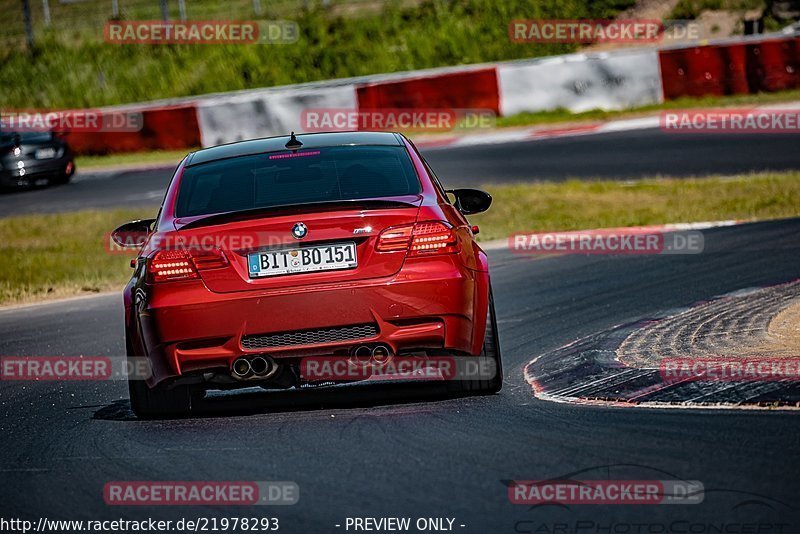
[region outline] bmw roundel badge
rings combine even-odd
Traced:
[[[301,222],[297,222],[299,223],[295,223],[291,230],[292,235],[297,239],[302,239],[308,234],[308,230],[305,224]]]

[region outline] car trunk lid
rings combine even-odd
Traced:
[[[416,221],[422,199],[418,194],[391,200],[368,200],[326,203],[298,208],[280,208],[263,212],[219,214],[201,218],[176,220],[177,233],[183,246],[196,247],[214,247],[222,250],[229,262],[225,267],[200,271],[200,276],[209,290],[220,293],[276,289],[307,284],[337,283],[391,276],[399,271],[405,258],[405,251],[377,252],[375,246],[380,232],[389,227],[411,224]],[[259,261],[263,252],[271,257],[300,258],[305,248],[307,257],[310,248],[322,247],[321,253],[346,251],[346,247],[329,249],[324,245],[341,245],[354,243],[357,265],[329,270],[260,276],[252,274],[251,254]],[[308,231],[302,238],[293,237],[292,230],[300,222]],[[296,256],[280,254],[286,250],[295,252]]]

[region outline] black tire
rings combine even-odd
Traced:
[[[162,385],[150,388],[144,380],[131,378],[129,376],[128,383],[131,409],[138,418],[145,419],[179,417],[188,415],[191,410],[193,395],[192,389],[187,386],[175,386],[170,388]],[[134,357],[129,343],[126,342],[128,357]]]
[[[186,416],[191,412],[192,392],[188,386],[177,386],[170,388],[159,386],[149,388],[144,380],[128,380],[131,408],[135,415],[141,419],[166,418]]]
[[[49,179],[50,185],[64,185],[70,182],[72,174],[63,173],[55,177]]]
[[[502,362],[498,331],[492,290],[490,285],[489,294],[489,300],[486,331],[482,351],[479,357],[490,359],[494,362],[495,372],[492,378],[485,380],[471,380],[453,381],[451,389],[455,391],[466,392],[471,392],[477,394],[494,394],[501,390],[503,383],[503,373]]]
[[[70,182],[71,178],[75,171],[74,163],[68,167],[70,169],[68,173],[67,168],[59,175],[49,179],[49,183],[52,185],[64,185]]]

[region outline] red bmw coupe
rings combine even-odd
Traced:
[[[156,219],[126,223],[112,234],[117,243],[129,245],[132,235],[140,249],[131,279],[123,292],[128,358],[146,357],[150,370],[146,379],[129,379],[131,407],[140,418],[188,413],[193,401],[210,389],[262,386],[266,389],[329,385],[334,378],[318,381],[303,375],[303,363],[309,358],[326,357],[329,361],[378,362],[449,358],[456,362],[490,360],[492,372],[475,377],[456,373],[442,377],[452,389],[480,393],[498,392],[502,385],[502,370],[487,258],[473,237],[476,230],[464,216],[488,210],[492,199],[487,193],[469,188],[446,191],[414,145],[400,133],[350,132],[296,135],[251,140],[205,149],[189,154],[176,169]]]

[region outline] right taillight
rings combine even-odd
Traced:
[[[428,221],[414,224],[388,228],[379,235],[376,249],[380,252],[386,252],[406,250],[409,256],[420,256],[438,254],[454,253],[459,251],[458,241],[455,229],[443,222],[437,221]]]
[[[199,279],[199,271],[224,267],[228,265],[228,260],[222,251],[218,249],[180,249],[176,250],[160,250],[148,259],[148,281],[152,283]]]

